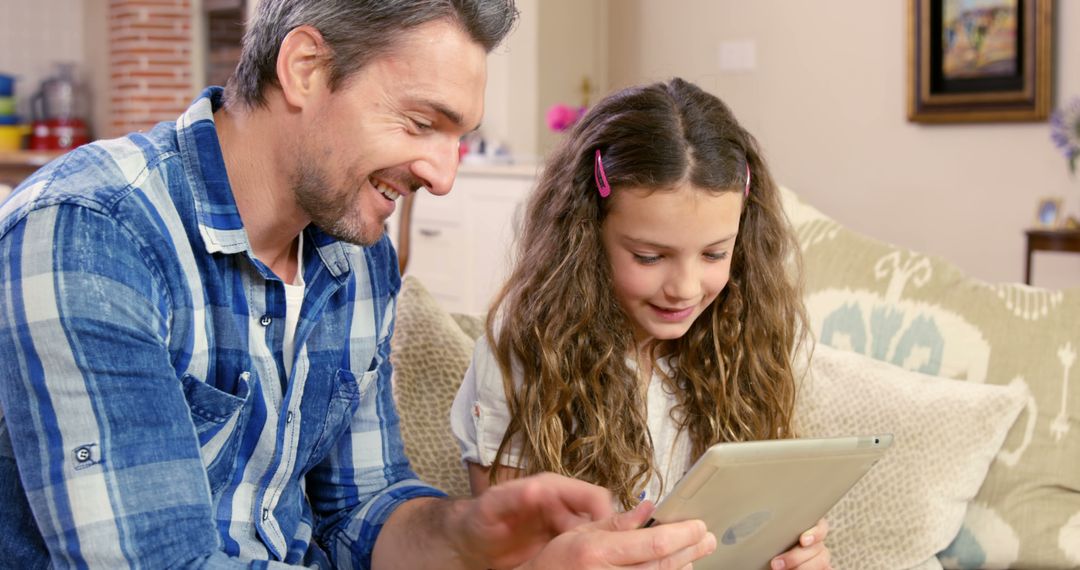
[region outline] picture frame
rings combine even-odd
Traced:
[[[1059,197],[1044,197],[1039,200],[1036,211],[1035,220],[1035,227],[1041,229],[1057,229],[1062,226],[1063,216],[1062,209],[1063,203],[1063,199]]]
[[[1051,109],[1051,89],[1053,0],[908,0],[908,121],[920,123],[1042,121],[1048,117]]]

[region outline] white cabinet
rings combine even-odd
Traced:
[[[526,201],[535,184],[536,165],[491,166],[463,165],[460,169],[451,192],[445,196],[435,196],[423,191],[417,194],[412,211],[408,265],[404,274],[416,276],[448,312],[483,314],[509,271],[512,249]],[[397,246],[398,213],[389,222],[391,236]]]

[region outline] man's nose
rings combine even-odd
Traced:
[[[433,141],[427,151],[426,156],[415,164],[413,173],[422,180],[429,192],[436,195],[445,195],[451,190],[457,171],[459,160],[458,151],[461,139],[454,137],[446,136]]]

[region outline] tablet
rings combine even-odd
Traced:
[[[646,526],[690,519],[702,519],[718,541],[714,553],[694,563],[694,569],[768,569],[772,558],[795,545],[801,533],[810,528],[866,474],[892,443],[892,434],[835,438],[776,440],[717,444],[709,448],[660,503]]]

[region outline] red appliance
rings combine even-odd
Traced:
[[[87,100],[85,89],[77,80],[74,64],[59,64],[57,74],[42,81],[39,91],[32,98],[32,109],[34,117],[29,144],[30,150],[69,150],[89,142],[89,130],[84,119]]]
[[[29,150],[69,150],[89,142],[89,133],[85,122],[78,118],[73,117],[69,118],[53,118],[33,121],[29,145]]]

